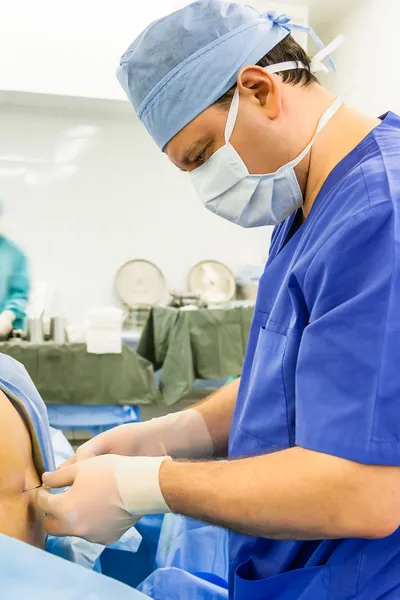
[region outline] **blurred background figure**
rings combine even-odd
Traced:
[[[4,204],[0,199],[0,338],[8,336],[13,329],[25,329],[26,309],[28,301],[30,285],[26,256],[19,247],[4,235],[3,227]]]

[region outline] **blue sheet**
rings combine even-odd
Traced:
[[[49,421],[52,426],[58,429],[71,430],[82,430],[89,431],[94,435],[120,424],[141,421],[141,412],[139,407],[127,405],[117,406],[91,405],[79,405],[62,404],[58,405],[49,405],[47,409]]]
[[[183,569],[192,573],[200,572],[207,573],[217,576],[226,582],[228,578],[228,534],[226,530],[192,519],[179,515],[167,514],[164,518],[160,534],[155,562],[155,569],[171,567]]]
[[[131,567],[126,561],[125,572],[135,579],[140,571],[148,575],[138,588],[152,598],[159,600],[225,600],[228,596],[227,588],[228,560],[227,532],[220,528],[212,526],[178,515],[168,514],[161,523],[160,517],[146,517],[136,525],[144,540],[136,556],[139,561],[131,558]],[[161,526],[159,534],[156,529]]]
[[[213,578],[206,574],[198,573],[194,574],[172,567],[156,570],[139,588],[141,591],[154,600],[228,600],[228,592],[225,582],[220,582],[217,578]]]
[[[0,566],[1,600],[21,600],[25,598],[32,600],[58,599],[67,600],[111,600],[144,600],[146,596],[135,590],[115,580],[57,557],[19,541],[0,535]]]
[[[146,516],[135,527],[143,538],[138,551],[134,554],[107,548],[101,556],[102,572],[117,578],[123,582],[136,587],[153,598],[163,600],[205,600],[211,598],[215,600],[223,600],[227,598],[228,549],[226,530],[212,526],[178,515],[169,514],[164,516]]]
[[[155,560],[155,570],[138,588],[155,600],[224,600],[228,598],[228,534],[226,530],[178,515],[166,514],[161,529]]]

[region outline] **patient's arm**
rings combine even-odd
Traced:
[[[19,539],[39,547],[44,547],[45,539],[45,534],[42,522],[42,516],[36,509],[36,490],[28,492],[23,491],[40,484],[40,480],[33,462],[31,438],[28,429],[20,415],[6,396],[0,390],[0,533]]]

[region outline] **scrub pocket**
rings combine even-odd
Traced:
[[[289,447],[289,433],[288,414],[283,375],[283,363],[287,340],[286,336],[266,328],[260,328],[259,335],[256,347],[246,395],[243,404],[243,408],[239,426],[245,434],[252,437],[273,450],[281,450]]]
[[[252,561],[250,560],[241,565],[236,569],[234,581],[234,591],[233,600],[328,600],[330,581],[330,568],[326,566],[321,566],[290,571],[270,578],[255,580],[250,578],[252,570]]]

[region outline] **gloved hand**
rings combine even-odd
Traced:
[[[14,312],[9,310],[4,310],[0,315],[0,337],[4,337],[11,333],[13,327],[13,323],[16,317],[15,313]]]
[[[140,423],[135,423],[118,426],[93,438],[78,448],[76,455],[64,463],[61,468],[82,460],[102,454],[118,454],[126,456],[170,456],[176,458],[210,458],[213,453],[213,443],[205,421],[197,410],[191,409]]]
[[[170,512],[159,487],[159,470],[163,460],[170,460],[170,457],[128,457],[113,455],[95,457],[81,461],[52,473],[44,473],[43,484],[51,488],[59,488],[71,486],[67,491],[57,494],[52,494],[45,488],[39,488],[37,495],[37,506],[46,514],[44,524],[47,532],[55,536],[75,535],[91,541],[108,545],[114,543],[134,524],[145,514],[158,514]]]

